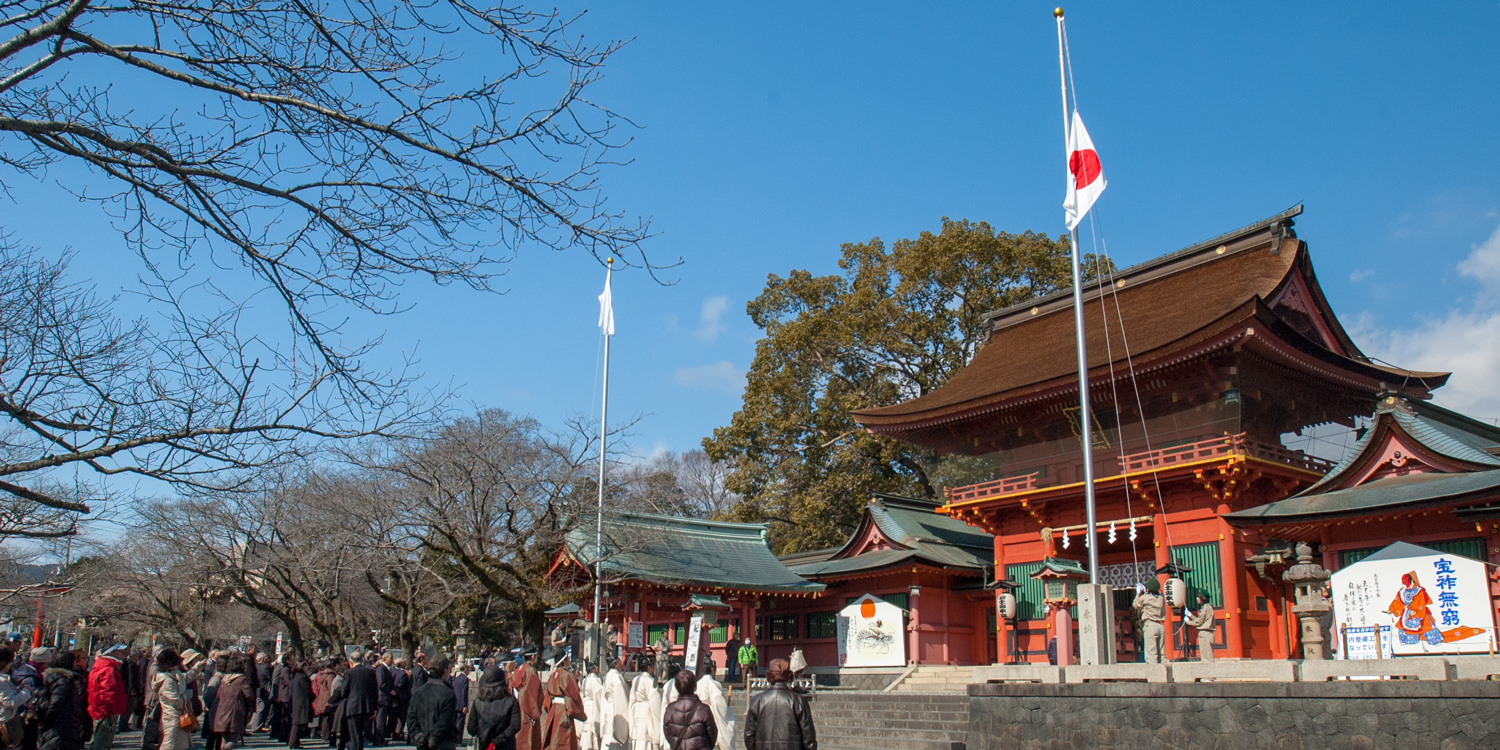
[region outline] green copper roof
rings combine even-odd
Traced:
[[[1046,572],[1057,574],[1080,576],[1088,579],[1089,573],[1079,562],[1064,558],[1045,557],[1041,567],[1029,576],[1035,578]]]
[[[782,558],[797,575],[820,578],[878,569],[909,563],[922,563],[977,572],[992,562],[994,538],[962,522],[937,513],[938,501],[877,493],[865,507],[864,517],[855,533],[842,548],[786,556]],[[884,536],[902,548],[879,550],[853,556],[852,551],[867,524],[873,524]]]
[[[1232,523],[1261,524],[1365,514],[1400,507],[1447,504],[1457,501],[1479,501],[1489,499],[1500,485],[1500,460],[1490,451],[1500,451],[1500,429],[1438,406],[1390,394],[1379,399],[1374,423],[1347,456],[1322,479],[1294,497],[1224,515]],[[1455,473],[1432,472],[1383,477],[1357,486],[1335,489],[1351,471],[1367,465],[1367,454],[1380,449],[1385,433],[1398,430],[1430,452],[1471,468]]]
[[[1500,459],[1488,451],[1500,449],[1500,429],[1426,402],[1410,400],[1398,395],[1392,395],[1380,399],[1375,414],[1376,426],[1372,426],[1339,464],[1320,480],[1299,494],[1306,495],[1327,491],[1328,487],[1335,485],[1350,468],[1359,463],[1361,458],[1381,433],[1377,427],[1386,420],[1429,450],[1437,454],[1454,460],[1479,466],[1500,467]]]
[[[766,524],[727,523],[675,517],[627,513],[606,519],[601,567],[606,579],[631,579],[667,584],[710,586],[741,590],[816,593],[826,587],[799,577],[775,557],[768,548]],[[590,528],[570,531],[565,539],[570,553],[583,564],[592,566],[596,558],[595,531]]]
[[[722,601],[721,597],[715,596],[705,595],[694,592],[690,594],[688,602],[684,605],[683,609],[693,608],[726,609],[730,609],[729,605]]]
[[[1284,523],[1296,520],[1366,514],[1386,509],[1423,504],[1436,505],[1470,498],[1474,493],[1493,493],[1500,485],[1500,470],[1452,473],[1428,473],[1388,477],[1350,488],[1309,495],[1303,494],[1279,501],[1223,515],[1227,521],[1249,524]]]

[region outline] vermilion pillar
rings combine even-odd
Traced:
[[[999,615],[999,598],[1007,590],[997,586],[994,592],[994,600],[992,605],[995,616],[996,663],[1002,664],[1008,662],[1011,651],[1010,640],[1012,636],[1009,623]],[[995,571],[994,576],[996,580],[1005,579],[1006,565],[1004,550],[1004,545],[1000,537],[996,536],[993,542]]]
[[[1230,658],[1243,658],[1245,654],[1243,633],[1242,629],[1244,617],[1241,586],[1241,577],[1247,574],[1232,527],[1220,519],[1221,530],[1218,548],[1223,587],[1223,606],[1221,614],[1224,624],[1226,656]],[[1196,602],[1189,605],[1196,607]]]

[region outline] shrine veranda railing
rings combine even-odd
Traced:
[[[1334,466],[1333,462],[1280,446],[1253,440],[1240,433],[1127,455],[1119,459],[1121,473],[1127,475],[1158,470],[1235,455],[1243,455],[1284,464],[1299,469],[1325,474]],[[944,488],[947,503],[953,503],[1002,496],[1038,488],[1040,471],[971,485]]]

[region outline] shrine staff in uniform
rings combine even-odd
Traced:
[[[1197,630],[1197,645],[1200,661],[1209,662],[1214,661],[1215,611],[1209,602],[1207,593],[1199,592],[1197,595],[1198,609],[1188,613],[1185,619],[1185,624]]]
[[[1145,663],[1162,664],[1165,636],[1166,601],[1160,593],[1160,582],[1153,577],[1143,585],[1138,583],[1136,588],[1137,593],[1131,607],[1139,614],[1142,624]]]

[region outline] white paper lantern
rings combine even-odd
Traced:
[[[1015,619],[1017,612],[1017,604],[1016,599],[1013,593],[1008,591],[1000,594],[997,600],[997,610],[1001,619],[1006,620],[1011,620]]]
[[[1169,606],[1173,608],[1181,608],[1186,606],[1187,598],[1187,587],[1182,579],[1174,577],[1167,579],[1164,591]]]

